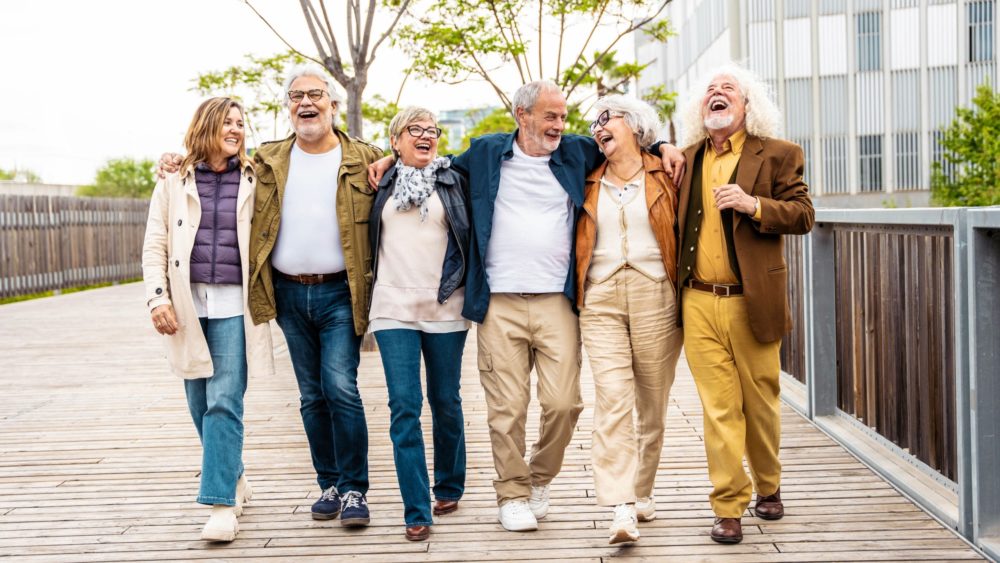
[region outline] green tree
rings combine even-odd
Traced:
[[[461,147],[461,151],[467,150],[471,143],[472,138],[492,133],[508,133],[516,128],[515,122],[509,111],[505,108],[498,108],[478,122],[475,126],[469,129],[462,139]]]
[[[246,63],[219,70],[206,72],[198,75],[194,80],[193,90],[207,96],[228,96],[238,99],[243,103],[247,118],[247,127],[256,146],[263,141],[285,137],[289,131],[289,125],[283,104],[283,83],[286,67],[304,62],[305,58],[296,53],[290,51],[267,57],[256,57],[250,53],[244,56]],[[268,122],[271,127],[269,132],[259,131],[258,126]],[[266,138],[260,138],[261,134],[265,134]]]
[[[0,180],[10,180],[23,183],[40,183],[41,179],[40,176],[30,169],[20,169],[16,167],[10,170],[0,169]]]
[[[363,135],[363,116],[361,100],[368,83],[368,73],[376,58],[377,51],[391,35],[410,4],[410,0],[383,0],[378,3],[374,0],[364,3],[359,0],[346,0],[345,17],[337,19],[338,28],[334,29],[324,0],[299,0],[300,5],[318,56],[312,57],[293,47],[253,5],[249,0],[243,1],[290,50],[325,67],[347,93],[347,116],[346,121],[348,133],[359,137]],[[372,34],[375,18],[387,23],[381,33]],[[349,62],[342,57],[342,50],[350,56]],[[344,26],[346,33],[341,34],[339,26]]]
[[[548,78],[554,80],[565,93],[570,104],[583,114],[582,104],[596,96],[623,90],[649,63],[618,62],[615,47],[622,39],[640,30],[660,41],[666,41],[673,33],[666,19],[656,21],[670,0],[511,0],[493,1],[471,0],[436,0],[414,23],[404,26],[394,39],[413,59],[415,69],[423,76],[434,81],[459,82],[475,76],[491,86],[503,105],[509,110],[512,104],[508,93],[514,89],[501,81],[500,73],[513,65],[521,84],[537,79]],[[584,38],[578,50],[568,48],[571,36]],[[597,36],[610,37],[594,49]]]
[[[669,131],[669,143],[676,145],[676,130],[673,121],[673,117],[676,111],[676,103],[677,93],[669,91],[662,85],[656,85],[643,91],[641,97],[645,101],[651,105],[657,112],[661,119],[667,124]]]
[[[978,87],[971,108],[957,108],[955,121],[943,132],[941,144],[945,150],[944,157],[950,170],[939,161],[932,164],[931,193],[933,203],[943,206],[987,206],[1000,204],[1000,93],[995,92],[988,83]]]
[[[79,187],[76,195],[90,197],[134,198],[147,199],[151,196],[155,183],[153,171],[155,164],[151,159],[138,160],[130,158],[110,159],[102,168],[97,171],[93,184]]]

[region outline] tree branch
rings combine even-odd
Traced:
[[[373,62],[375,59],[375,55],[377,50],[380,46],[390,35],[405,12],[411,0],[403,0],[403,1],[397,12],[396,16],[393,21],[372,47],[369,62]]]
[[[494,2],[489,2],[490,10],[493,15],[498,27],[498,31],[506,44],[509,52],[512,52],[513,59],[523,83],[525,83],[525,77],[519,57],[514,52],[515,50],[512,43],[513,39],[512,36],[509,40],[504,30],[504,27],[495,6]],[[470,48],[470,53],[473,53]]]
[[[609,2],[605,0],[602,4],[596,19],[584,43],[581,47],[579,54],[572,60],[579,61],[583,58],[590,41],[598,28],[608,6]],[[562,83],[560,85],[565,89],[566,84]],[[565,92],[566,96],[569,97],[569,92]],[[574,84],[575,89],[576,84]]]
[[[321,61],[302,52],[291,45],[249,1],[250,0],[244,0],[244,2],[279,39],[288,49],[302,57],[322,65]]]
[[[538,46],[537,44],[539,68],[538,72],[540,80],[544,78],[542,49],[543,41],[543,35],[542,31],[543,25],[543,2],[539,0],[538,21]]]

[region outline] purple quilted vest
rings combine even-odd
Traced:
[[[201,219],[191,254],[190,273],[192,283],[242,284],[241,262],[237,234],[237,199],[241,176],[239,159],[234,156],[229,161],[225,172],[215,172],[203,162],[195,166],[195,178],[201,204]]]

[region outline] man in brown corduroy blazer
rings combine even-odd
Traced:
[[[803,152],[797,144],[774,138],[780,126],[780,113],[768,97],[766,85],[742,67],[730,66],[715,72],[705,92],[689,107],[686,158],[691,167],[681,184],[678,215],[679,223],[678,286],[686,354],[704,409],[705,447],[713,489],[710,499],[716,518],[710,537],[721,544],[742,541],[741,518],[756,490],[755,514],[763,519],[780,519],[784,512],[779,492],[781,468],[778,453],[780,438],[780,340],[792,325],[786,293],[787,271],[783,253],[782,234],[806,234],[813,226],[814,212],[803,177]],[[744,455],[751,470],[752,482],[742,467]]]

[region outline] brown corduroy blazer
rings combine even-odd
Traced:
[[[759,223],[739,212],[733,214],[733,239],[752,331],[759,342],[774,342],[791,329],[791,317],[786,293],[787,269],[784,257],[782,234],[808,234],[814,223],[814,211],[803,176],[804,160],[802,148],[792,142],[776,139],[765,139],[748,135],[737,168],[736,183],[747,193],[760,199],[761,219]],[[684,236],[691,191],[702,187],[692,185],[693,170],[687,170],[681,185],[678,212],[678,232]],[[696,161],[697,152],[706,145],[703,141],[686,148],[684,152],[689,167]],[[693,242],[681,240],[681,252],[689,252]],[[678,279],[684,279],[687,272],[678,272]],[[678,313],[678,324],[682,323],[681,307]],[[678,304],[681,291],[678,287]]]
[[[643,152],[646,200],[651,228],[660,249],[665,269],[672,283],[676,284],[676,259],[677,239],[676,232],[677,190],[662,167],[662,162],[659,157]],[[606,160],[591,172],[585,180],[583,211],[578,218],[576,238],[576,304],[578,309],[583,307],[585,285],[596,242],[597,227],[596,220],[600,186],[600,181],[608,164]]]

